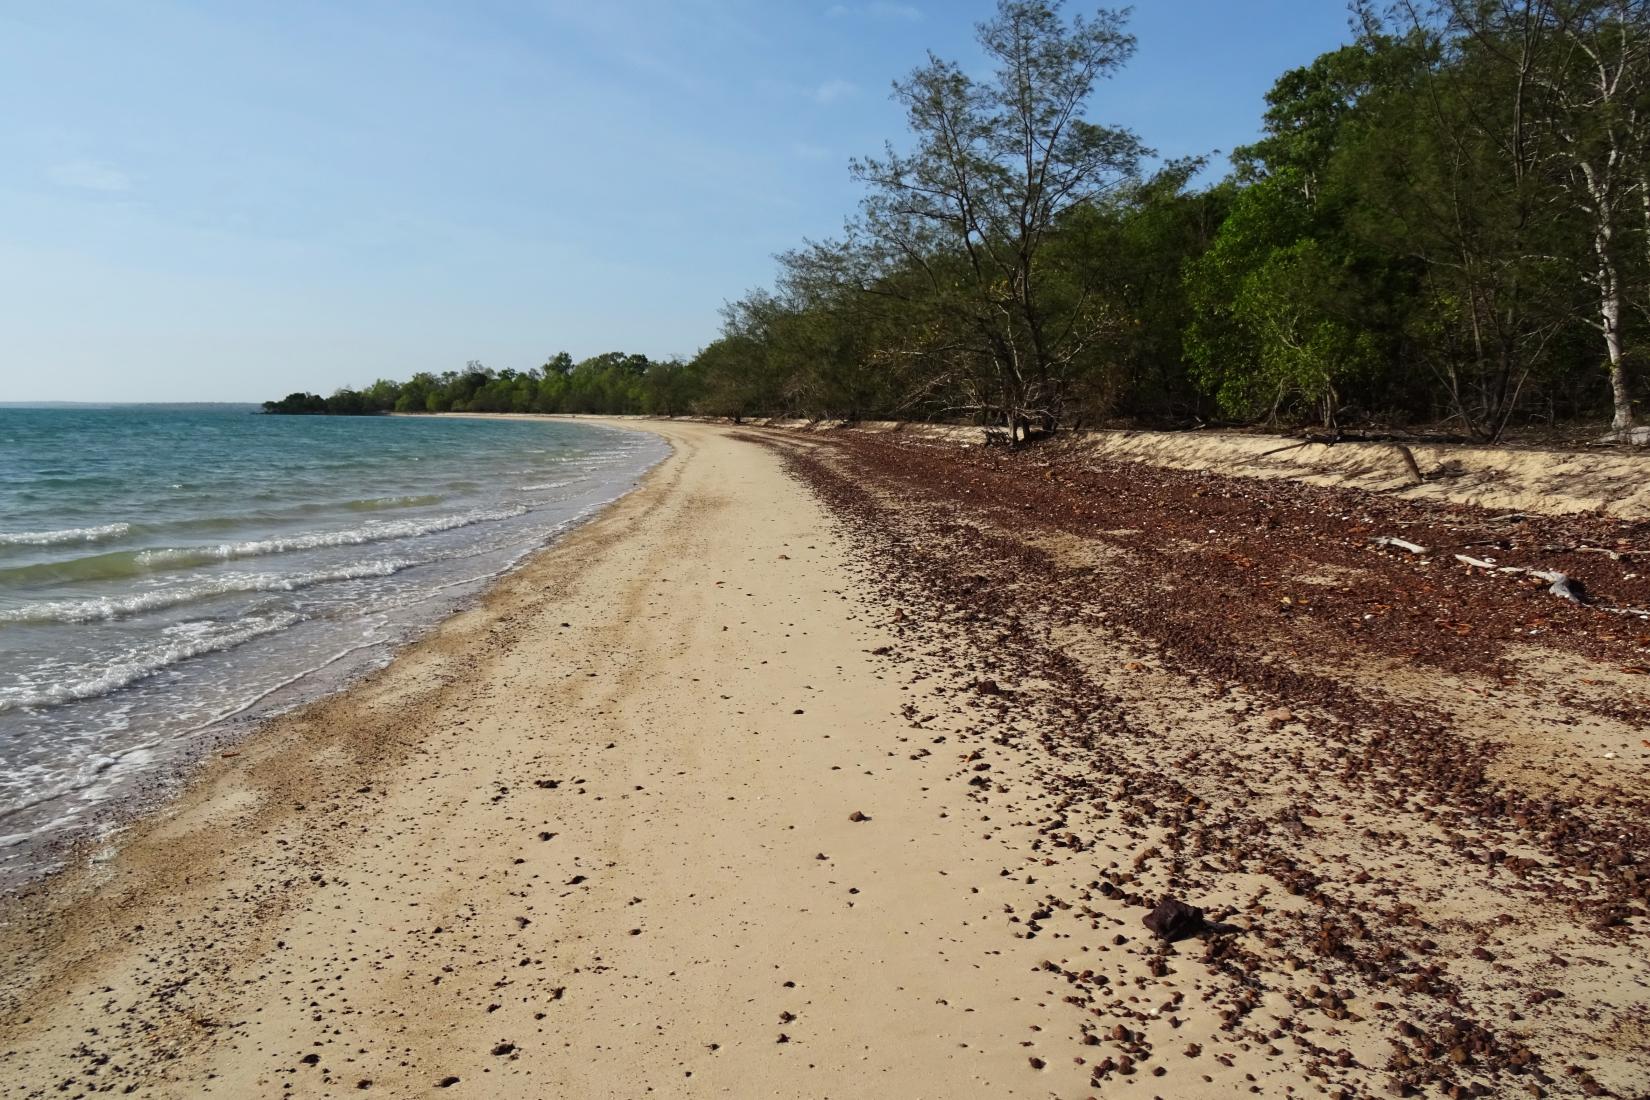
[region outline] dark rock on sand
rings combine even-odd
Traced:
[[[1172,942],[1196,935],[1207,928],[1203,910],[1170,897],[1166,897],[1142,920],[1146,927],[1161,939]]]

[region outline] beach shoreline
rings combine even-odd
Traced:
[[[0,914],[16,895],[83,891],[90,872],[87,864],[107,862],[119,847],[121,834],[169,811],[172,803],[198,785],[211,783],[214,757],[232,761],[268,730],[269,726],[295,716],[295,712],[327,703],[388,672],[389,667],[432,638],[452,620],[481,610],[501,584],[646,483],[658,462],[643,469],[633,485],[562,526],[548,542],[530,550],[495,573],[479,578],[481,588],[460,600],[450,612],[392,643],[374,642],[334,655],[187,732],[205,736],[205,742],[182,757],[168,775],[140,783],[135,790],[111,802],[107,809],[62,838],[45,841],[66,856],[61,863],[0,890]],[[356,649],[386,648],[382,659],[353,670],[336,682],[323,681],[306,691],[302,685],[321,676]],[[584,417],[579,419],[619,430],[658,436],[618,418]],[[502,414],[451,414],[450,418],[526,420],[572,419]],[[297,697],[266,710],[268,699],[295,692]]]
[[[134,469],[131,480],[163,498],[152,507],[119,498],[90,505],[139,522],[110,524],[87,550],[70,540],[58,556],[6,561],[17,572],[58,570],[50,582],[10,579],[0,617],[6,682],[0,686],[0,738],[5,750],[0,796],[0,896],[9,895],[73,860],[93,859],[109,833],[175,796],[202,759],[233,745],[272,716],[349,687],[625,491],[664,453],[664,444],[652,433],[593,425],[318,423],[260,416],[246,430],[256,462],[221,453],[224,468],[198,485],[171,485],[151,467]],[[173,422],[128,412],[100,426],[129,436],[136,424],[161,435],[179,430]],[[312,467],[350,461],[342,439],[360,443],[357,476],[320,484]],[[262,471],[280,468],[278,441],[291,439],[302,451],[284,478],[261,482]],[[461,469],[430,452],[432,439],[473,446]],[[194,423],[206,451],[234,425],[220,416]],[[239,476],[245,501],[233,506],[223,486]],[[72,420],[59,428],[70,439],[85,426]],[[83,566],[109,574],[80,581]],[[88,505],[64,498],[69,512]]]
[[[143,1095],[1002,1096],[1378,1094],[1393,1088],[1633,1092],[1646,1084],[1642,884],[1629,875],[1646,812],[1632,785],[1650,754],[1632,749],[1644,701],[1623,621],[1500,579],[1371,547],[1366,523],[1431,541],[1489,519],[1446,507],[1047,454],[1024,459],[864,436],[624,418],[613,425],[664,435],[673,453],[624,496],[357,686],[275,720],[121,838],[118,854],[11,906],[0,939],[9,996],[0,1015],[0,1095],[111,1090]],[[1647,593],[1626,564],[1572,553],[1592,590],[1627,602]],[[1596,517],[1529,521],[1531,545],[1629,530]],[[1153,934],[1143,918],[1167,895],[1203,909],[1178,944]],[[1540,644],[1498,642],[1530,609],[1544,615]],[[1447,635],[1428,621],[1443,598],[1454,604]],[[1417,638],[1435,650],[1412,668]]]

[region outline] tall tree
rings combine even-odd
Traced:
[[[1246,184],[1235,195],[1213,246],[1187,268],[1187,290],[1194,311],[1184,333],[1195,380],[1230,414],[1274,420],[1285,407],[1308,405],[1325,426],[1336,426],[1345,388],[1376,374],[1382,357],[1383,302],[1394,296],[1384,277],[1388,266],[1349,230],[1348,211],[1358,198],[1341,169],[1345,149],[1359,144],[1368,99],[1379,83],[1380,60],[1362,47],[1345,47],[1283,75],[1268,94],[1264,139],[1235,153],[1237,179]]]
[[[1650,0],[1555,0],[1553,18],[1562,38],[1549,70],[1538,75],[1549,91],[1548,124],[1554,132],[1561,173],[1558,178],[1588,220],[1593,258],[1590,280],[1597,296],[1596,326],[1604,341],[1612,393],[1614,433],[1626,434],[1634,423],[1627,340],[1628,265],[1637,266],[1638,258],[1627,249],[1627,239],[1634,221],[1631,201],[1636,190],[1642,203],[1650,203],[1645,194],[1650,117],[1643,95],[1650,82]]]
[[[1503,379],[1524,380],[1532,370],[1531,350],[1545,348],[1581,303],[1566,303],[1545,266],[1565,265],[1565,276],[1590,289],[1594,304],[1583,314],[1602,338],[1613,409],[1613,431],[1626,432],[1634,423],[1625,314],[1630,291],[1623,265],[1638,267],[1638,255],[1623,255],[1633,196],[1643,185],[1647,117],[1644,91],[1650,47],[1650,4],[1643,0],[1400,0],[1381,16],[1364,4],[1366,27],[1391,27],[1427,43],[1437,61],[1423,101],[1454,176],[1444,208],[1455,236],[1458,270],[1469,277],[1475,345],[1494,352]],[[1499,220],[1484,217],[1487,189],[1504,211]],[[1517,396],[1517,383],[1501,402],[1503,424]]]
[[[1101,9],[1092,19],[1063,17],[1059,0],[1000,0],[995,17],[977,26],[977,41],[996,67],[992,80],[977,80],[956,63],[935,57],[894,86],[894,97],[905,107],[915,149],[853,161],[852,175],[870,189],[846,242],[855,260],[862,286],[906,267],[923,273],[926,295],[957,336],[943,341],[959,405],[1003,426],[1013,442],[1060,422],[1074,364],[1113,321],[1088,295],[1058,295],[1038,259],[1061,216],[1135,178],[1144,147],[1128,129],[1091,123],[1083,115],[1096,86],[1122,66],[1136,49],[1123,12]],[[815,257],[844,259],[840,251],[814,250]]]

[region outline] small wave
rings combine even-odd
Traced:
[[[573,481],[560,481],[538,484],[528,484],[519,486],[518,491],[528,492],[535,491],[544,491],[564,487],[573,483]]]
[[[91,543],[120,537],[130,532],[130,523],[117,522],[98,526],[32,532],[0,533],[0,546],[44,546],[80,542]]]
[[[0,569],[0,583],[34,583],[58,581],[110,580],[152,572],[211,564],[218,562],[292,552],[359,545],[381,541],[412,538],[519,516],[528,511],[523,505],[506,509],[473,512],[421,520],[377,521],[354,528],[214,545],[115,552],[68,560]]]
[[[226,531],[303,519],[325,512],[368,512],[423,508],[441,503],[446,498],[438,494],[423,494],[309,502],[289,506],[170,519],[137,525],[133,530],[136,535],[162,537],[184,533]],[[281,500],[285,494],[253,494],[249,500]]]
[[[16,709],[50,707],[108,695],[190,659],[236,647],[256,638],[283,630],[303,620],[303,615],[284,613],[262,620],[251,620],[236,629],[202,634],[177,641],[151,652],[104,666],[100,674],[79,680],[65,680],[46,685],[26,685],[0,690],[0,712]]]
[[[348,501],[342,506],[350,510],[367,511],[424,507],[440,503],[445,498],[437,494],[423,494],[370,498]]]
[[[370,561],[342,568],[290,574],[268,573],[242,573],[225,575],[204,583],[153,590],[127,595],[74,600],[50,601],[0,612],[0,623],[28,624],[77,623],[104,621],[173,608],[233,593],[286,592],[341,581],[387,577],[411,566],[413,561]]]
[[[306,550],[357,545],[379,541],[416,537],[519,516],[528,511],[523,505],[507,509],[475,512],[436,518],[426,521],[410,520],[369,523],[363,527],[201,547],[137,551],[134,559],[139,566],[150,569],[178,565],[191,565]]]

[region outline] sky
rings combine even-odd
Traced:
[[[469,360],[526,370],[563,348],[579,358],[609,350],[689,356],[717,335],[721,304],[772,280],[775,252],[836,232],[859,198],[846,162],[905,133],[888,86],[934,52],[984,74],[972,27],[994,9],[994,0],[456,0],[217,2],[64,0],[0,5],[0,332],[0,401],[252,400],[462,367]],[[1265,93],[1278,75],[1348,40],[1342,0],[1138,0],[1131,23],[1140,48],[1127,70],[1098,89],[1091,119],[1130,127],[1164,157],[1226,152],[1256,137]]]

